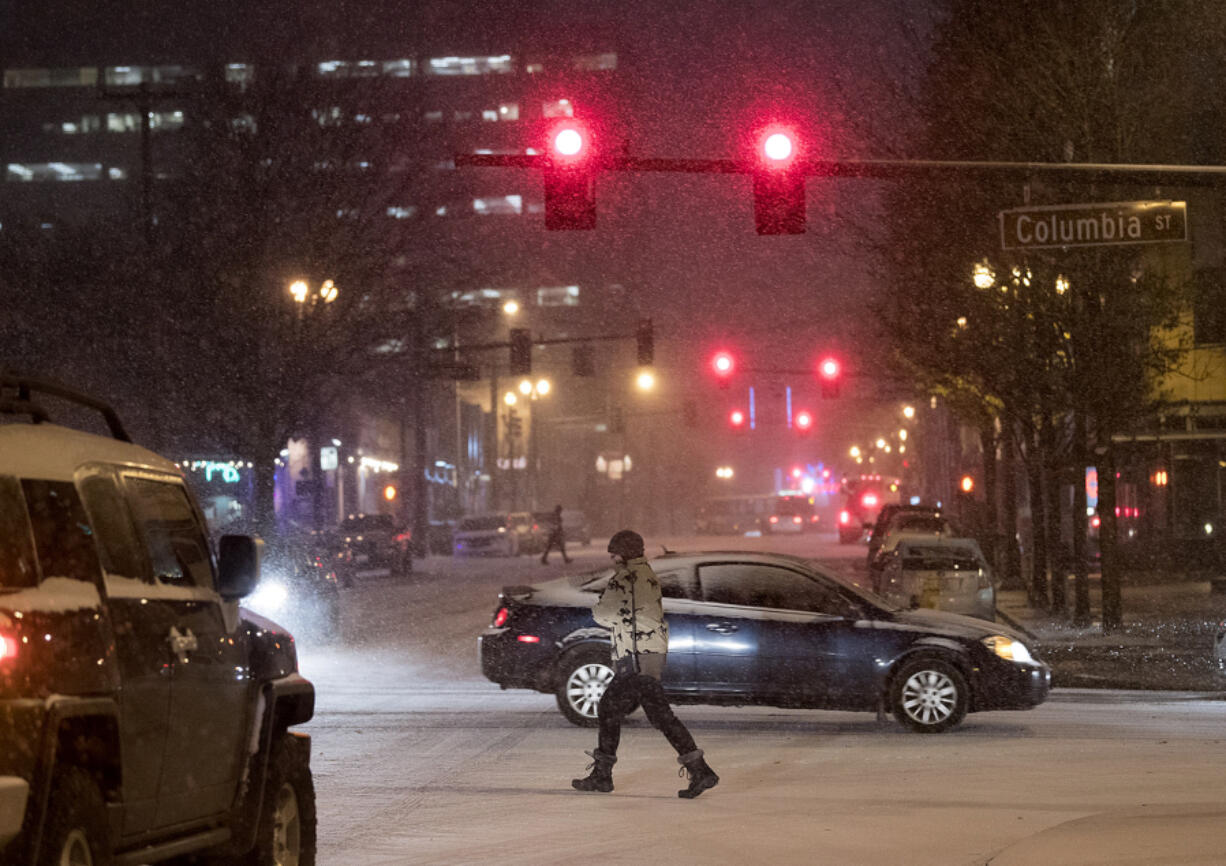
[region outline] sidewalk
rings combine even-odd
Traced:
[[[1097,578],[1090,585],[1091,625],[1082,628],[1072,625],[1073,583],[1068,581],[1068,613],[1057,616],[1028,606],[1026,591],[998,591],[997,606],[1006,625],[1012,620],[1034,637],[1040,657],[1053,668],[1053,686],[1060,687],[1226,691],[1226,675],[1219,673],[1214,644],[1221,624],[1226,621],[1226,593],[1213,593],[1208,581],[1170,581],[1145,585],[1127,585],[1122,589],[1123,629],[1104,635],[1101,624],[1101,590]]]

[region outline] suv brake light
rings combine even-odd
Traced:
[[[505,624],[509,617],[509,607],[503,606],[498,609],[494,616],[492,623],[493,627],[501,627]]]
[[[840,523],[845,525],[850,523],[851,518],[849,512],[845,510],[840,512],[839,519]]]
[[[7,635],[0,635],[0,662],[4,662],[16,658],[18,651],[18,643],[16,639]]]
[[[777,515],[771,515],[768,521],[772,524],[778,523],[778,519],[779,519]]]

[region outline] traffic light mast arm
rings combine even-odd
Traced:
[[[872,159],[826,159],[797,161],[787,171],[806,176],[867,178],[896,178],[950,175],[978,175],[986,177],[1027,179],[1042,175],[1052,175],[1085,182],[1108,180],[1145,185],[1213,185],[1226,183],[1226,166],[1194,165],[1010,162],[1002,161]],[[760,163],[750,160],[714,159],[681,159],[618,157],[593,160],[592,169],[615,171],[740,174],[754,174],[762,171]],[[545,168],[553,166],[550,157],[543,155],[513,154],[458,154],[455,158],[456,167],[496,167]]]

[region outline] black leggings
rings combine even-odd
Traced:
[[[619,745],[622,721],[633,709],[636,703],[641,704],[650,723],[662,733],[680,756],[695,751],[697,747],[689,731],[673,712],[659,680],[647,675],[631,672],[617,672],[610,682],[598,705],[599,734],[598,750],[606,755],[615,756]]]

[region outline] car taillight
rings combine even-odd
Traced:
[[[520,642],[529,643],[540,643],[540,637],[532,635],[525,635],[518,635],[516,639]]]
[[[773,515],[769,517],[769,522],[772,524],[778,523],[778,516],[774,515]]]
[[[813,515],[809,518],[811,523],[815,523],[819,522],[819,516],[817,515]]]
[[[395,535],[395,541],[400,544],[407,544],[411,539],[412,535],[411,531],[405,531]]]
[[[840,524],[849,524],[851,517],[849,512],[845,510],[840,512],[839,519]]]
[[[498,609],[494,616],[492,623],[493,627],[502,627],[507,621],[509,617],[509,609],[504,606]]]
[[[797,515],[793,517],[793,522],[796,524],[801,524],[802,522],[802,517],[798,515]]]
[[[878,498],[875,494],[869,493],[862,496],[862,504],[867,508],[874,508],[878,503]]]
[[[16,639],[7,635],[0,635],[0,663],[4,663],[15,659],[18,653],[18,643]]]

